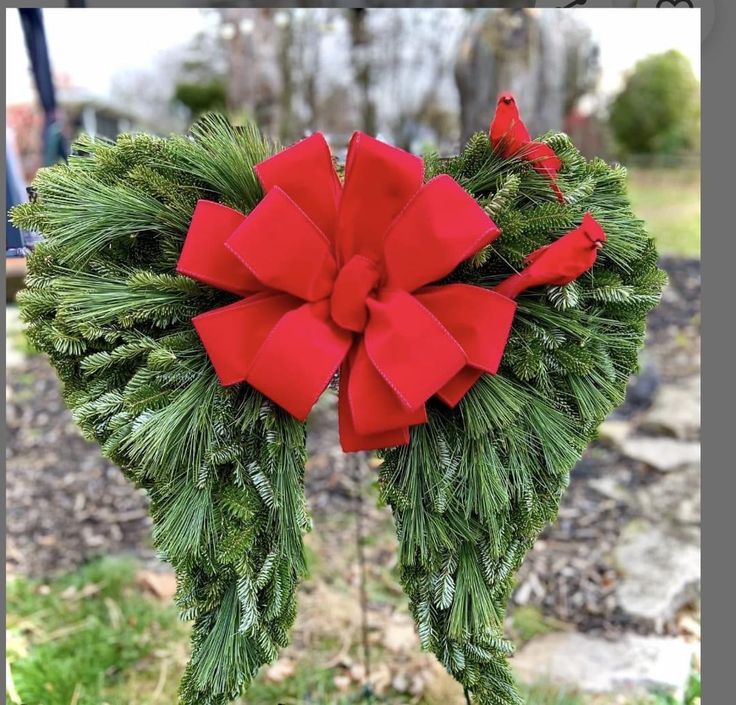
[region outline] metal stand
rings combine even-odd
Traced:
[[[359,566],[359,593],[361,616],[361,634],[363,657],[364,673],[363,698],[368,702],[372,701],[374,695],[370,681],[371,671],[371,659],[368,629],[367,567],[364,549],[364,519],[363,512],[364,508],[363,495],[364,470],[366,458],[364,453],[360,452],[350,453],[347,460],[350,466],[352,478],[354,483],[354,495],[356,502],[356,547]]]

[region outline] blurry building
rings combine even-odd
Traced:
[[[63,134],[70,143],[81,133],[114,140],[118,134],[142,128],[140,121],[132,114],[122,108],[83,90],[72,88],[60,88],[58,92],[60,118]],[[43,111],[35,104],[25,103],[6,106],[6,125],[13,131],[16,149],[22,175],[26,183],[30,183],[37,170],[43,165],[43,132],[44,118]]]

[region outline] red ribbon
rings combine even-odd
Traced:
[[[223,386],[245,381],[302,421],[340,367],[339,428],[344,451],[389,447],[409,442],[409,427],[427,421],[425,404],[434,394],[454,407],[483,373],[496,374],[517,306],[512,297],[539,278],[515,285],[513,296],[466,284],[430,285],[451,273],[458,264],[498,237],[501,232],[480,206],[449,176],[441,175],[424,184],[422,159],[358,132],[350,139],[343,186],[338,179],[325,138],[318,132],[255,167],[266,195],[248,216],[204,199],[197,204],[176,271],[244,298],[235,303],[197,316],[192,320]]]
[[[492,146],[506,158],[517,157],[526,161],[530,162],[535,171],[549,178],[553,192],[561,203],[565,202],[564,197],[556,182],[557,174],[562,165],[560,160],[552,148],[542,142],[532,141],[529,131],[521,119],[516,101],[510,93],[502,93],[499,97],[497,107],[489,129],[489,134]]]

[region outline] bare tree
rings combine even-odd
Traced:
[[[372,73],[371,60],[371,44],[372,36],[367,24],[367,16],[368,10],[364,8],[349,9],[351,40],[352,38],[352,60],[355,81],[359,91],[361,123],[362,130],[369,134],[375,134],[377,130],[376,117],[376,108],[371,96]]]
[[[146,70],[127,71],[114,75],[111,84],[111,99],[115,104],[125,108],[126,112],[135,116],[146,130],[160,134],[181,131],[186,128],[189,117],[186,111],[178,110],[173,101],[175,86],[187,53],[179,48],[164,53],[154,65]]]

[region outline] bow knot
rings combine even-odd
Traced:
[[[340,327],[353,332],[360,333],[365,329],[368,318],[368,312],[367,299],[376,289],[381,277],[379,269],[373,261],[361,255],[354,255],[338,272],[331,295],[331,318]]]

